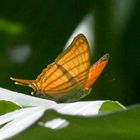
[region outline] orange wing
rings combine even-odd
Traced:
[[[87,81],[85,87],[85,89],[91,87],[93,84],[97,79],[100,75],[108,62],[109,58],[109,54],[107,54],[105,55],[98,60],[90,69]]]
[[[20,79],[12,78],[11,79],[16,81],[16,84],[19,84],[27,86],[32,87],[35,91],[40,92],[48,98],[52,98],[52,100],[59,101],[70,101],[76,100],[78,99],[75,99],[80,97],[82,93],[87,80],[88,75],[90,67],[90,54],[88,42],[83,34],[80,34],[76,37],[75,37],[73,41],[69,47],[57,57],[55,61],[42,71],[42,73],[38,76],[36,80],[24,80]]]

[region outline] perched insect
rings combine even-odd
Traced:
[[[26,86],[30,87],[34,89],[33,95],[53,100],[57,102],[73,102],[78,100],[85,96],[84,93],[96,80],[99,76],[103,70],[107,63],[109,58],[109,54],[104,55],[104,56],[97,61],[94,65],[90,67],[90,53],[89,46],[88,42],[86,38],[83,34],[78,34],[74,39],[68,48],[63,51],[55,60],[55,61],[47,66],[38,76],[36,80],[28,80],[18,79],[11,77],[12,80],[16,81],[15,84],[23,85]]]

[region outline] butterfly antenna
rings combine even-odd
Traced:
[[[30,80],[19,79],[11,77],[9,78],[14,81],[15,81],[15,84],[26,86],[30,86]]]

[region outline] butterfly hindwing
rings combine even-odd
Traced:
[[[87,81],[85,87],[85,89],[91,87],[98,78],[102,72],[108,62],[109,58],[109,54],[107,54],[102,57],[92,66],[91,67],[89,71],[89,73]]]

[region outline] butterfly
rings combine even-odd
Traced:
[[[85,96],[84,92],[89,89],[90,89],[91,85],[95,82],[105,67],[108,62],[109,58],[109,54],[106,54],[102,57],[92,66],[90,66],[90,51],[88,42],[86,38],[83,34],[79,34],[74,38],[72,42],[67,49],[66,49],[55,59],[53,63],[49,64],[38,76],[36,80],[27,80],[19,79],[11,77],[12,80],[16,81],[15,84],[17,84],[27,86],[33,88],[34,91],[32,95],[53,100],[57,102],[73,102],[79,100]]]

